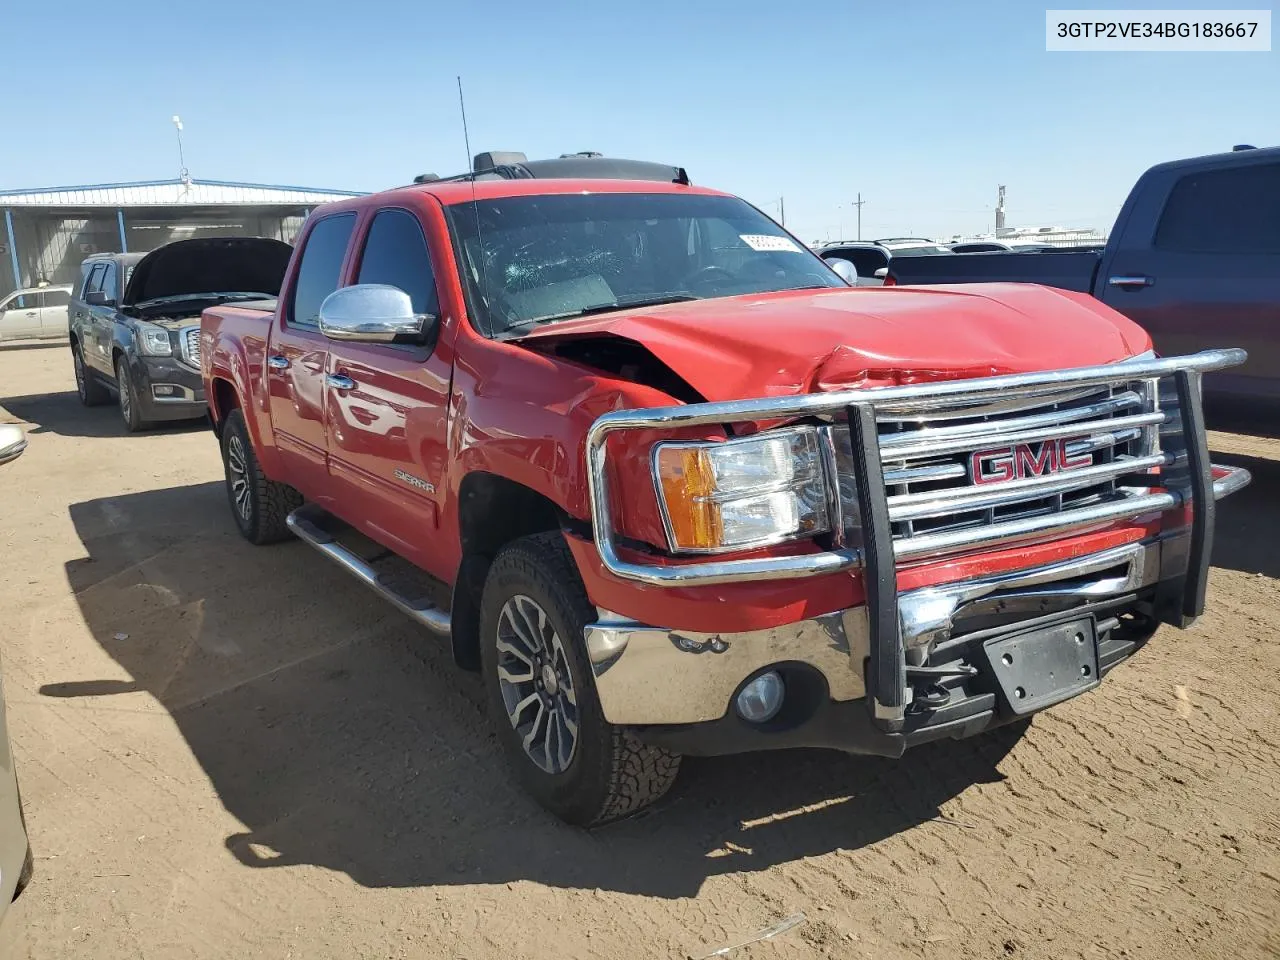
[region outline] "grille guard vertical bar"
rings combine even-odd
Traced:
[[[1174,373],[1186,450],[1193,512],[1185,582],[1178,626],[1186,627],[1204,612],[1216,510],[1213,475],[1203,414],[1201,373],[1191,370],[1181,370]]]
[[[847,408],[863,543],[863,577],[869,625],[869,662],[867,670],[868,701],[876,722],[889,732],[901,731],[907,706],[905,683],[905,658],[899,622],[896,562],[881,457],[875,409],[871,403],[857,403]]]

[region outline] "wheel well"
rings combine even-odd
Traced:
[[[551,500],[531,489],[507,478],[484,472],[474,472],[464,478],[459,491],[459,521],[462,559],[454,586],[451,614],[451,632],[454,659],[463,669],[479,669],[479,620],[481,595],[490,564],[504,545],[525,536],[562,528],[563,513]]]
[[[240,407],[238,395],[234,387],[228,380],[216,377],[213,381],[213,405],[211,410],[215,431],[219,432],[229,412]]]

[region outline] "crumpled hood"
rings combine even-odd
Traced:
[[[250,237],[224,237],[220,238],[197,238],[172,242],[154,250],[135,264],[121,302],[123,307],[159,298],[204,293],[242,291],[278,295],[292,250],[289,244],[274,239]]]
[[[952,286],[868,288],[797,291],[698,301],[625,311],[548,325],[517,341],[535,348],[544,342],[615,335],[643,345],[708,400],[717,401],[968,378],[1103,364],[1126,359],[1150,349],[1150,338],[1140,327],[1088,295],[1028,284],[969,284]]]

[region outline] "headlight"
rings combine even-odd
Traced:
[[[169,331],[157,325],[140,322],[136,324],[135,332],[139,346],[142,353],[153,356],[168,356],[172,354],[172,348]]]
[[[810,427],[767,432],[757,437],[706,443],[666,442],[654,446],[653,467],[670,547],[675,552],[712,552],[754,547],[829,531],[826,489],[817,431]]]

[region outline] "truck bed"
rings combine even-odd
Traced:
[[[888,276],[899,285],[942,284],[981,282],[1019,282],[1036,283],[1090,294],[1101,255],[1096,251],[1076,252],[1057,252],[1029,253],[1007,252],[964,254],[945,256],[891,258]]]

